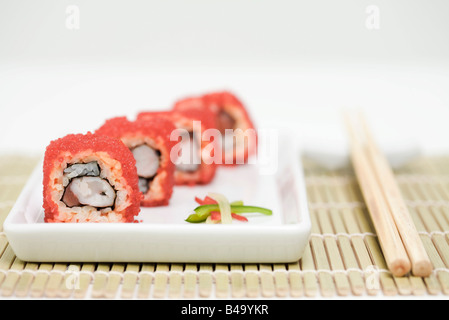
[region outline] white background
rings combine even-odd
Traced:
[[[401,147],[414,140],[425,153],[449,153],[449,2],[444,0],[416,1],[394,0],[340,0],[295,1],[239,0],[94,1],[71,0],[51,1],[0,0],[0,152],[42,153],[49,141],[66,134],[95,130],[106,118],[119,115],[133,116],[140,110],[169,109],[175,100],[184,96],[215,90],[228,89],[236,93],[246,104],[259,127],[284,125],[296,130],[298,138],[323,150],[344,149],[346,140],[340,117],[341,108],[364,108],[381,144]],[[369,15],[366,10],[372,4],[379,9],[380,29],[371,30],[365,25]],[[67,22],[70,17],[66,10],[71,4],[79,8],[79,29],[68,29]]]

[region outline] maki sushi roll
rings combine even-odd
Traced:
[[[179,141],[171,151],[177,153],[177,160],[175,164],[175,185],[185,185],[206,184],[210,182],[215,175],[216,167],[210,151],[213,151],[215,142],[203,139],[203,133],[214,126],[213,114],[209,112],[193,109],[189,110],[153,112],[142,112],[138,114],[137,119],[144,121],[151,121],[156,117],[163,117],[171,121],[179,131],[177,135],[172,135],[172,139]]]
[[[214,126],[219,132],[221,137],[220,141],[222,154],[221,163],[225,165],[233,165],[246,163],[249,157],[256,152],[257,146],[257,134],[253,123],[248,112],[240,100],[230,92],[225,91],[206,94],[199,97],[191,97],[180,100],[175,103],[173,110],[178,111],[193,110],[206,110],[213,114]]]
[[[171,132],[176,129],[172,122],[162,117],[156,117],[149,121],[130,121],[125,117],[118,117],[107,120],[95,133],[108,136],[120,139],[131,151],[135,159],[137,171],[139,188],[143,195],[141,202],[141,206],[148,207],[168,205],[173,192],[175,167],[170,157],[170,153],[175,142],[170,141]]]
[[[140,211],[140,202],[141,194],[138,188],[138,181],[134,158],[131,152],[120,140],[89,133],[87,134],[71,134],[51,142],[46,149],[43,167],[43,206],[45,213],[44,222],[133,222]]]

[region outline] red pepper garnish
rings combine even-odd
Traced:
[[[248,219],[244,216],[233,213],[231,213],[231,215],[234,219],[244,222],[248,222]]]
[[[217,202],[213,199],[208,196],[206,196],[203,200],[197,197],[195,197],[195,201],[200,205],[217,204]]]
[[[205,205],[212,204],[218,204],[218,202],[208,196],[207,195],[204,199],[204,203]]]
[[[221,213],[218,211],[213,211],[210,213],[210,217],[212,221],[220,221],[221,219]],[[244,216],[233,213],[231,213],[232,218],[236,219],[236,220],[244,222],[248,222],[248,219],[245,217]]]
[[[215,200],[208,196],[206,196],[203,200],[195,196],[195,200],[198,204],[202,206],[202,205],[219,204]],[[221,219],[221,213],[218,211],[214,211],[210,212],[211,221],[220,221]],[[248,222],[248,220],[245,216],[239,215],[235,213],[231,213],[232,218],[236,219],[236,220],[244,222]]]
[[[211,214],[211,220],[216,221],[222,220],[221,219],[221,213],[218,211],[212,211]]]
[[[200,205],[204,205],[203,200],[199,199],[201,198],[195,197],[195,201]]]

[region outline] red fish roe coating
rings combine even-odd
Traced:
[[[225,91],[222,92],[212,93],[204,95],[203,98],[205,104],[210,110],[216,114],[221,110],[225,109],[226,105],[234,109],[239,109],[243,118],[242,120],[246,123],[247,127],[254,129],[254,124],[250,118],[249,114],[243,104],[236,96],[229,92]]]
[[[164,139],[164,141],[170,142],[170,135],[172,131],[176,129],[176,128],[172,122],[168,120],[161,117],[154,117],[151,122],[147,121],[145,122],[137,120],[138,121],[130,121],[125,117],[116,117],[106,120],[105,122],[100,128],[95,131],[95,133],[120,138],[125,135],[130,133],[135,133],[139,132],[144,133],[151,137],[160,137]]]
[[[173,110],[179,111],[190,110],[201,110],[208,109],[206,102],[203,96],[194,96],[190,97],[186,97],[175,102],[174,107],[173,105]],[[213,116],[216,113],[212,110],[208,111],[213,112]]]
[[[185,111],[194,109],[198,110],[202,110],[207,109],[211,112],[216,116],[225,106],[232,106],[232,108],[236,108],[241,110],[244,117],[244,121],[247,123],[249,128],[254,128],[254,125],[246,109],[241,101],[233,94],[227,91],[223,91],[221,92],[217,92],[205,94],[201,96],[197,97],[188,97],[175,102],[172,110],[181,111]]]
[[[204,128],[205,129],[215,128],[215,124],[214,113],[209,110],[202,110],[188,109],[184,110],[180,110],[176,112],[184,117],[192,119],[197,121],[201,121]]]
[[[193,125],[193,121],[198,121],[201,127],[200,130],[201,149],[202,149],[211,143],[216,143],[212,141],[203,140],[202,135],[205,130],[213,128],[215,122],[213,113],[208,110],[188,109],[187,110],[175,111],[142,112],[138,114],[137,119],[143,121],[150,120],[155,117],[163,117],[173,122],[176,127],[188,130],[192,129]],[[190,185],[201,184],[207,184],[214,178],[216,170],[216,163],[204,162],[203,157],[198,170],[193,172],[184,172],[177,170],[175,172],[175,184],[180,185],[186,184]],[[202,157],[207,156],[202,153]]]
[[[150,139],[155,147],[161,154],[161,160],[153,181],[151,182],[149,190],[142,196],[141,205],[147,207],[168,205],[173,192],[174,180],[174,173],[175,167],[170,158],[170,151],[177,141],[170,141],[170,135],[176,128],[172,122],[162,117],[155,117],[149,121],[144,121],[138,120],[134,121],[130,121],[125,117],[117,117],[105,121],[105,123],[95,132],[98,134],[110,136],[121,139],[130,149],[132,146],[128,144],[129,139]]]
[[[244,130],[249,129],[255,130],[255,127],[246,109],[241,101],[233,94],[227,91],[210,93],[197,97],[188,97],[178,101],[174,105],[173,110],[179,111],[196,110],[207,110],[212,113],[215,121],[214,127],[222,131],[224,129],[220,119],[224,111],[225,115],[229,115],[228,119],[232,123],[228,124],[234,129],[240,129]],[[244,162],[247,162],[249,156],[256,152],[257,144],[257,136],[256,134],[254,143],[244,148]],[[237,156],[235,153],[233,161],[230,165],[235,165]],[[229,165],[225,161],[225,154],[223,151],[223,164]]]
[[[49,180],[55,167],[66,159],[67,153],[71,156],[86,152],[102,152],[107,153],[109,157],[117,161],[121,164],[121,168],[122,176],[125,180],[127,185],[131,187],[132,192],[128,196],[127,200],[129,204],[124,211],[120,212],[123,217],[123,222],[133,222],[135,217],[140,211],[140,205],[141,194],[138,188],[138,179],[136,170],[134,157],[127,147],[119,140],[109,137],[90,133],[84,134],[71,134],[53,141],[47,146],[44,158],[43,173],[43,207],[45,211],[45,222],[54,222],[59,221],[55,218],[59,213],[59,204],[53,200],[51,194],[53,181]]]
[[[140,112],[137,116],[137,120],[150,120],[155,117],[163,117],[167,119],[173,123],[177,128],[181,127],[180,124],[188,122],[196,121],[200,121],[202,126],[203,130],[214,128],[215,124],[214,113],[208,110],[204,110],[191,108],[186,108],[185,110],[167,111],[160,111]]]

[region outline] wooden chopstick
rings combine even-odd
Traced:
[[[351,160],[366,204],[376,231],[383,254],[388,268],[394,276],[403,276],[410,272],[411,268],[411,264],[408,256],[390,211],[388,204],[378,183],[378,181],[367,156],[365,143],[361,139],[348,114],[344,113],[344,118],[346,126],[350,139],[351,148],[350,149]]]
[[[363,113],[359,112],[359,119],[366,141],[366,149],[370,159],[372,166],[376,173],[377,179],[382,188],[383,194],[390,208],[391,213],[405,248],[411,261],[412,272],[414,276],[424,277],[429,276],[432,271],[432,264],[429,258],[412,219],[395,178],[392,170],[386,158],[376,143]]]

